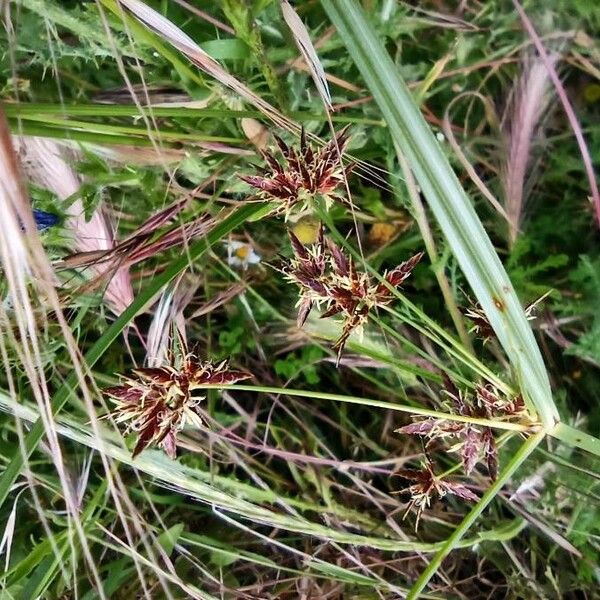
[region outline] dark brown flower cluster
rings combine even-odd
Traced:
[[[308,144],[304,129],[302,133],[299,151],[289,146],[280,137],[274,136],[283,158],[283,163],[279,162],[274,154],[261,151],[261,155],[270,168],[270,172],[264,169],[260,175],[246,175],[240,176],[242,180],[259,190],[259,197],[279,204],[270,214],[278,216],[285,215],[287,220],[293,210],[304,211],[318,198],[322,198],[328,209],[334,200],[348,205],[346,198],[336,193],[354,165],[344,167],[340,158],[348,143],[347,128],[340,132],[320,150],[315,150]]]
[[[465,474],[469,475],[481,458],[485,459],[489,475],[494,480],[497,475],[497,450],[493,430],[489,427],[477,425],[471,423],[429,418],[412,423],[397,430],[400,433],[427,437],[430,443],[448,437],[456,438],[459,442],[450,449],[460,453]],[[494,417],[511,418],[518,417],[522,418],[527,411],[521,395],[509,401],[499,397],[498,392],[490,386],[477,386],[474,400],[458,390],[446,376],[446,388],[445,393],[451,400],[453,414],[469,417],[490,419]]]
[[[136,368],[131,376],[122,378],[121,385],[104,389],[104,394],[116,404],[112,413],[117,423],[127,423],[125,434],[136,431],[138,438],[133,453],[134,458],[147,447],[154,445],[161,446],[170,458],[176,457],[176,434],[188,423],[201,427],[202,421],[197,410],[198,405],[204,396],[191,396],[194,390],[210,386],[219,387],[252,377],[249,373],[229,369],[227,360],[216,364],[198,361],[193,355],[187,353],[179,365],[171,364],[155,368]]]
[[[343,316],[344,321],[342,333],[334,345],[339,360],[350,334],[355,330],[361,328],[373,308],[387,305],[395,298],[390,288],[398,288],[409,276],[424,253],[419,253],[383,275],[385,282],[377,281],[367,273],[357,271],[352,258],[346,255],[329,239],[325,240],[322,226],[316,244],[306,248],[291,231],[289,234],[294,254],[292,259],[278,268],[288,280],[300,287],[299,309],[297,320],[298,327],[302,327],[314,306],[324,311],[320,318],[326,318],[339,314]]]
[[[450,481],[444,478],[436,476],[433,470],[433,466],[428,458],[424,464],[422,469],[402,469],[394,473],[412,483],[399,492],[405,494],[410,494],[411,498],[404,516],[405,517],[413,508],[416,509],[416,518],[415,529],[417,529],[421,515],[425,509],[429,508],[433,499],[437,498],[441,498],[448,494],[454,495],[468,501],[478,501],[479,497],[463,484],[455,481]]]
[[[471,304],[464,312],[465,316],[473,323],[473,325],[470,331],[475,333],[475,335],[483,340],[484,344],[491,339],[495,337],[495,333],[485,313],[479,304]]]

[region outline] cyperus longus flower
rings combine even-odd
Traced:
[[[183,359],[181,365],[171,364],[154,368],[143,368],[135,369],[131,376],[123,377],[121,385],[105,389],[103,393],[116,404],[112,413],[117,423],[127,423],[125,434],[137,431],[138,439],[133,451],[134,458],[148,446],[155,445],[162,447],[169,457],[176,458],[176,435],[188,422],[197,426],[202,426],[202,421],[196,409],[200,401],[204,399],[204,395],[192,396],[192,391],[209,386],[219,387],[252,377],[249,373],[229,369],[227,360],[214,365],[211,361],[198,361],[194,355],[187,353]]]
[[[274,136],[284,160],[283,163],[278,161],[274,154],[263,151],[259,151],[272,172],[265,170],[260,175],[240,175],[241,179],[259,190],[258,197],[279,204],[270,214],[276,216],[285,215],[287,220],[293,210],[304,211],[318,198],[323,199],[327,208],[335,201],[348,204],[347,200],[335,192],[341,186],[353,165],[344,167],[339,158],[349,141],[346,128],[319,150],[315,150],[308,144],[304,130],[302,131],[299,151],[289,146],[278,137]]]
[[[471,305],[464,311],[464,315],[474,324],[469,332],[474,332],[477,336],[483,340],[484,344],[491,339],[495,338],[495,333],[493,328],[480,304],[476,303],[469,299]],[[551,289],[535,301],[524,308],[525,317],[529,320],[536,320],[535,311],[540,303],[551,293]]]
[[[490,477],[495,481],[497,474],[498,454],[492,428],[465,422],[452,421],[439,418],[426,418],[400,428],[395,432],[429,438],[429,443],[449,437],[459,440],[450,450],[459,452],[465,473],[469,475],[481,458],[485,460]],[[502,399],[493,387],[480,385],[476,387],[475,399],[457,389],[448,377],[444,376],[446,389],[444,391],[452,403],[452,413],[464,416],[489,419],[493,418],[516,419],[522,420],[526,415],[526,410],[522,397],[518,396],[509,401]]]
[[[395,474],[413,483],[396,493],[401,493],[410,494],[411,498],[404,516],[405,517],[411,509],[416,508],[416,517],[415,530],[417,529],[421,515],[425,509],[429,508],[432,500],[437,497],[441,498],[448,494],[454,495],[468,501],[476,502],[479,498],[468,488],[464,484],[454,481],[450,481],[442,477],[435,475],[432,464],[428,458],[423,465],[422,470],[410,469],[402,469],[396,472]]]
[[[352,258],[346,256],[330,239],[325,242],[323,228],[321,227],[317,243],[308,248],[303,245],[291,230],[289,234],[295,257],[287,264],[283,264],[280,269],[287,279],[300,287],[299,309],[297,323],[299,328],[303,325],[313,307],[324,308],[321,319],[340,314],[344,320],[342,334],[333,346],[338,351],[338,363],[347,340],[352,332],[362,326],[373,308],[384,306],[392,302],[394,296],[388,285],[395,289],[405,281],[421,258],[424,253],[418,253],[389,272],[384,274],[384,282],[377,281],[367,273],[357,271]]]

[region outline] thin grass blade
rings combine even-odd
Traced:
[[[498,478],[488,489],[480,500],[472,509],[446,541],[442,547],[436,554],[408,593],[407,600],[416,600],[439,568],[443,560],[453,549],[457,547],[461,539],[489,504],[501,490],[505,484],[545,437],[545,433],[542,431],[530,437],[515,454]]]
[[[281,4],[281,8],[283,16],[294,37],[297,46],[303,56],[321,98],[329,110],[332,110],[332,101],[325,73],[307,30],[302,21],[292,6],[286,0],[282,0]]]

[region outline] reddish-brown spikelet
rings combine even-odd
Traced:
[[[465,316],[474,324],[470,331],[474,333],[483,340],[484,344],[488,341],[496,336],[492,326],[481,306],[477,303],[470,302],[470,306],[464,312]],[[532,320],[536,319],[535,310],[539,303],[550,293],[548,292],[534,302],[530,304],[524,309],[525,315],[528,320]]]
[[[318,197],[324,199],[327,207],[334,201],[349,204],[347,200],[336,192],[352,169],[353,165],[343,166],[340,157],[347,145],[349,139],[346,127],[340,132],[320,150],[314,150],[307,141],[305,131],[302,131],[299,151],[289,146],[279,136],[274,136],[284,162],[278,161],[274,154],[264,151],[259,152],[271,171],[265,170],[258,175],[240,175],[241,179],[259,191],[258,196],[279,204],[270,214],[276,216],[285,215],[287,219],[294,210],[304,211]]]
[[[488,320],[486,315],[482,308],[478,305],[472,305],[465,310],[464,314],[473,324],[471,331],[483,340],[484,344],[489,340],[495,337],[495,333],[491,325]]]
[[[127,423],[125,434],[134,431],[138,433],[138,439],[133,451],[134,458],[148,446],[155,445],[162,447],[171,459],[176,457],[176,435],[189,421],[199,427],[203,424],[196,407],[205,396],[191,396],[192,391],[209,386],[217,387],[232,384],[238,381],[250,378],[250,374],[243,371],[229,369],[227,360],[216,364],[209,361],[198,361],[193,355],[187,353],[179,367],[171,359],[171,364],[160,367],[135,369],[130,377],[122,377],[122,383],[118,386],[107,388],[102,392],[116,404],[112,413],[117,423]]]
[[[385,275],[386,281],[393,287],[398,287],[409,277],[413,270],[421,259],[424,253],[420,252],[415,255],[408,260],[402,263]],[[385,297],[387,295],[391,295],[390,290],[383,283],[379,283],[378,293]]]
[[[364,324],[371,309],[389,304],[394,298],[393,291],[386,285],[374,280],[368,273],[357,271],[352,258],[345,255],[339,247],[329,239],[325,243],[323,227],[321,227],[317,243],[305,248],[292,231],[289,233],[294,256],[289,262],[278,267],[289,281],[296,284],[300,289],[300,297],[298,303],[298,326],[302,327],[314,305],[325,308],[320,318],[326,318],[339,314],[344,317],[342,333],[333,346],[337,351],[338,363],[346,343],[351,333]],[[397,287],[403,283],[424,254],[419,253],[384,276],[390,286]]]
[[[482,456],[485,460],[490,478],[495,479],[497,475],[497,450],[492,429],[488,427],[440,419],[428,418],[407,425],[396,430],[399,433],[422,436],[429,439],[429,443],[450,436],[458,438],[459,442],[452,450],[460,451],[461,459],[465,473],[470,474]],[[525,407],[522,397],[518,396],[511,400],[502,399],[496,390],[490,386],[477,385],[474,400],[469,398],[466,394],[458,390],[445,373],[443,377],[446,388],[443,392],[452,400],[453,414],[465,416],[490,419],[495,416],[506,418],[525,416]]]
[[[480,498],[462,483],[447,480],[436,476],[431,463],[428,459],[422,469],[401,469],[395,473],[412,483],[401,491],[400,489],[400,493],[410,494],[411,498],[407,509],[404,516],[405,517],[411,509],[416,508],[416,516],[415,531],[418,527],[420,518],[424,510],[430,506],[432,499],[437,497],[441,498],[447,494],[451,494],[468,501],[476,502]]]
[[[58,265],[63,268],[84,267],[91,267],[99,270],[100,274],[87,285],[85,289],[90,290],[102,284],[105,278],[126,267],[130,267],[158,255],[162,252],[185,244],[208,233],[216,222],[214,218],[207,214],[201,214],[190,221],[182,224],[173,222],[180,214],[189,202],[189,198],[184,198],[159,211],[150,217],[133,233],[115,245],[111,249],[87,252],[80,252],[64,258]],[[164,231],[159,231],[161,227],[171,224],[171,228]]]

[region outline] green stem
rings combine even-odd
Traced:
[[[137,146],[147,147],[152,145],[151,141],[147,136],[143,137],[138,137],[130,135],[104,134],[96,132],[82,131],[74,129],[70,129],[51,127],[33,121],[9,119],[9,125],[12,133],[19,135],[27,135],[43,137],[55,139],[67,140],[97,144]],[[177,147],[176,143],[166,141],[162,143],[166,147]]]
[[[127,126],[76,120],[53,117],[46,115],[25,115],[20,118],[33,121],[37,121],[57,127],[63,128],[67,130],[78,130],[88,132],[97,132],[103,134],[129,134],[138,136],[149,137],[149,130],[145,127],[139,127]],[[204,135],[196,132],[192,133],[188,133],[177,131],[158,130],[151,131],[158,137],[169,140],[184,140],[210,142],[216,142],[234,144],[247,144],[248,140],[241,138],[236,138],[221,136]]]
[[[529,431],[532,427],[523,424],[486,419],[446,413],[428,409],[398,404],[380,400],[307,390],[302,390],[263,386],[243,385],[242,384],[218,386],[219,390],[232,390],[303,397],[341,402],[353,404],[387,409],[414,415],[429,417],[444,420],[461,422],[488,427],[513,431],[524,432]],[[216,385],[205,385],[203,386],[195,386],[195,389],[215,389]]]
[[[104,116],[121,117],[139,117],[143,114],[136,105],[132,104],[111,105],[107,104],[63,104],[41,103],[26,103],[20,102],[3,104],[3,109],[8,117],[34,115],[83,116],[100,117]],[[262,117],[262,113],[257,110],[239,110],[204,108],[193,106],[186,106],[184,101],[181,105],[144,107],[147,113],[152,114],[157,117],[188,117],[196,120],[201,117],[220,119],[226,118],[237,119],[249,117],[258,118]],[[333,122],[344,123],[355,123],[383,127],[383,122],[379,119],[366,118],[359,115],[333,115],[331,118]],[[325,121],[323,114],[291,111],[289,116],[300,122],[316,121],[320,122]]]

